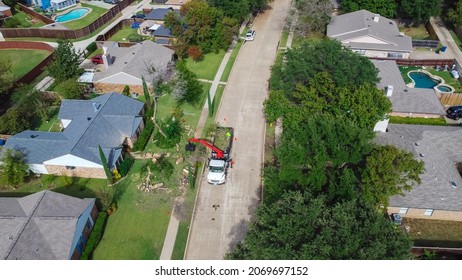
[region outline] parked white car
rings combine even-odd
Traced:
[[[255,30],[248,30],[246,34],[245,40],[248,41],[253,41],[256,34]]]

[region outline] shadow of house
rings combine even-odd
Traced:
[[[58,116],[64,129],[62,132],[25,131],[8,138],[4,148],[24,151],[29,168],[33,173],[44,174],[64,175],[72,177],[97,178],[105,179],[106,176],[99,152],[100,145],[111,169],[117,168],[123,159],[122,151],[124,145],[131,147],[132,143],[137,139],[144,127],[143,117],[144,109],[144,103],[117,93],[109,93],[90,100],[63,100]]]
[[[58,260],[79,259],[95,223],[98,212],[95,205],[95,198],[80,199],[49,191],[42,191],[20,198],[0,197],[0,259],[13,260]]]

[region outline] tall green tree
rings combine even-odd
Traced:
[[[379,14],[390,19],[395,17],[397,13],[397,4],[395,0],[341,0],[341,9],[345,12],[352,12],[363,9],[370,11],[370,12]]]
[[[194,103],[198,101],[203,91],[202,86],[197,79],[196,74],[188,69],[186,65],[186,61],[179,61],[176,65],[176,84],[172,92],[173,96],[177,101],[182,102]]]
[[[271,85],[272,89],[281,89],[285,91],[289,94],[293,92],[297,84],[308,86],[312,78],[321,72],[326,72],[330,74],[334,82],[334,86],[359,86],[365,84],[371,84],[375,85],[379,80],[378,75],[378,71],[372,63],[365,57],[353,52],[349,49],[344,47],[336,40],[325,39],[319,42],[315,42],[307,40],[301,42],[299,46],[288,51],[285,58],[285,62],[278,64],[273,67],[273,72],[279,73],[276,78],[280,80],[271,79]]]
[[[11,187],[15,187],[22,183],[27,175],[28,167],[24,153],[14,150],[6,149],[1,160],[2,164],[0,167],[0,181],[3,185]]]
[[[63,98],[68,99],[82,99],[83,91],[82,87],[77,81],[75,78],[71,78],[66,80],[61,83],[60,88],[60,93]]]
[[[232,41],[234,35],[238,29],[238,24],[237,20],[233,18],[225,17],[223,11],[214,7],[210,7],[204,0],[192,0],[181,7],[180,11],[181,17],[173,13],[169,13],[166,17],[164,23],[168,27],[181,43],[181,54],[176,50],[177,55],[183,55],[189,46],[199,46],[201,50],[204,54],[222,49],[226,50]]]
[[[401,0],[401,9],[405,17],[413,19],[414,23],[424,23],[428,21],[432,16],[438,16],[442,10],[443,0]]]
[[[257,209],[255,221],[250,225],[249,230],[244,239],[236,248],[227,254],[226,259],[251,260],[263,259],[268,260],[327,260],[348,259],[369,260],[410,259],[411,243],[403,233],[396,228],[375,209],[366,204],[356,200],[338,203],[329,207],[324,196],[312,197],[309,193],[289,192],[276,202],[271,204],[263,204]]]
[[[248,0],[207,0],[207,3],[211,6],[219,9],[222,10],[225,16],[237,19],[239,22],[243,21],[245,17],[249,14],[250,10],[250,4]]]
[[[461,26],[462,24],[462,0],[460,0],[455,3],[454,7],[453,7],[448,10],[447,17],[450,22],[456,27]]]
[[[382,205],[387,207],[389,198],[395,195],[403,195],[404,191],[410,191],[412,186],[421,182],[420,176],[424,171],[424,163],[415,159],[412,153],[399,149],[391,145],[375,146],[370,155],[365,158],[365,166],[361,173],[361,190],[365,201],[371,205],[378,206]]]
[[[51,76],[60,82],[73,78],[77,78],[83,71],[79,66],[83,59],[80,53],[75,50],[72,44],[69,40],[64,40],[60,39],[58,42],[58,46],[54,54],[54,59],[52,63],[48,65],[47,69]]]
[[[102,163],[104,171],[106,175],[107,179],[109,183],[112,183],[113,177],[108,165],[108,161],[100,145],[98,145],[98,148],[100,159]]]
[[[143,94],[145,98],[146,105],[148,109],[151,109],[152,107],[150,94],[145,80],[143,76],[142,78],[143,92]]]
[[[0,95],[3,94],[7,93],[7,90],[11,88],[14,80],[12,70],[12,62],[4,57],[0,57]]]

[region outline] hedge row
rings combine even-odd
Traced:
[[[133,146],[133,151],[143,151],[154,129],[154,125],[151,121],[147,121],[144,129],[139,136],[139,137]]]
[[[121,176],[124,177],[127,175],[130,169],[134,162],[134,159],[132,157],[128,156],[122,161],[122,162],[119,167],[120,173]]]
[[[108,214],[104,211],[99,213],[95,224],[94,225],[92,233],[91,233],[87,243],[83,252],[80,259],[83,260],[88,260],[92,258],[92,255],[94,251],[98,245],[103,235],[106,222]]]

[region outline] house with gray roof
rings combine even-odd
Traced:
[[[135,92],[139,94],[143,94],[142,81],[143,76],[148,84],[158,75],[169,71],[173,64],[173,59],[174,51],[164,46],[158,44],[148,40],[134,45],[130,47],[120,47],[116,44],[109,42],[105,44],[107,50],[107,54],[111,57],[112,64],[108,64],[106,68],[99,72],[95,72],[93,79],[94,86],[98,92],[108,92],[113,91],[122,92],[125,85],[129,85],[131,92]]]
[[[12,16],[11,8],[5,4],[1,1],[0,2],[0,19],[4,19]]]
[[[95,205],[95,198],[80,199],[46,190],[20,198],[12,197],[0,197],[0,259],[7,260],[58,260],[79,259],[95,223],[98,212]]]
[[[340,41],[343,45],[364,56],[374,58],[408,58],[412,50],[412,39],[399,31],[396,22],[376,14],[370,12],[366,10],[361,10],[332,17],[327,27],[327,37]]]
[[[117,168],[123,159],[122,153],[124,146],[131,147],[133,143],[138,137],[144,127],[143,117],[144,109],[144,103],[117,93],[109,93],[90,100],[62,100],[58,117],[64,130],[60,132],[24,131],[9,138],[6,142],[4,149],[14,149],[24,153],[30,170],[35,173],[61,175],[90,178],[106,178],[105,173],[99,152],[100,145],[111,169]]]
[[[158,9],[153,9],[152,11],[145,15],[145,20],[152,20],[161,23],[163,23],[165,17],[168,13],[173,12],[179,14],[179,11],[172,8],[156,8]]]
[[[389,144],[411,152],[419,160],[425,162],[425,171],[421,178],[421,184],[414,186],[412,190],[404,193],[404,196],[395,196],[390,198],[388,213],[399,213],[405,217],[455,220],[462,221],[462,179],[461,175],[462,169],[462,127],[436,126],[390,124],[386,133],[381,132],[376,135],[375,142],[379,144]]]
[[[389,98],[392,104],[392,115],[403,116],[426,117],[439,117],[445,114],[444,109],[436,95],[434,89],[420,88],[413,88],[407,87],[396,62],[393,60],[381,60],[371,59],[371,61],[379,71],[378,75],[380,79],[378,86],[379,89],[385,89],[390,86],[394,87],[392,94]]]

